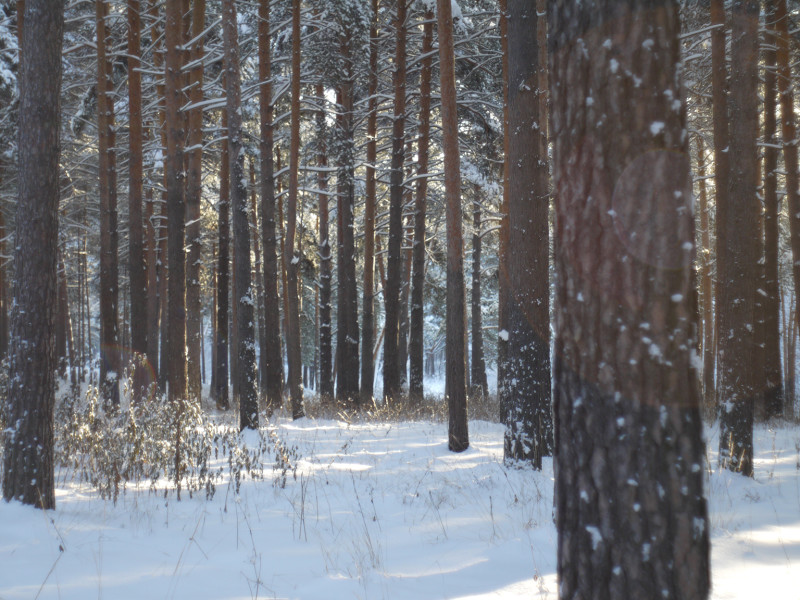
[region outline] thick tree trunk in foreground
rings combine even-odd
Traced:
[[[54,337],[57,296],[57,269],[61,75],[62,71],[63,3],[59,0],[28,0],[21,52],[18,144],[19,150],[19,194],[17,207],[14,294],[14,311],[11,317],[10,371],[16,375],[8,380],[8,428],[3,434],[5,448],[3,458],[3,496],[6,501],[14,499],[46,509],[55,508],[55,489],[53,455],[53,420],[56,363]]]
[[[731,58],[732,66],[729,100],[730,128],[730,154],[737,159],[731,163],[728,190],[728,208],[720,225],[725,231],[725,245],[718,245],[718,255],[723,256],[719,275],[720,301],[720,332],[718,354],[718,394],[720,425],[720,464],[748,476],[753,476],[753,425],[755,400],[761,391],[760,378],[764,374],[756,368],[756,299],[758,284],[760,249],[760,204],[757,194],[758,177],[757,168],[758,102],[757,92],[758,24],[759,9],[757,0],[737,1],[732,6]]]
[[[445,392],[449,411],[448,446],[451,451],[458,452],[468,449],[469,443],[467,413],[465,345],[465,308],[460,163],[458,136],[452,8],[449,0],[438,0],[437,6],[442,107],[441,111],[444,158],[447,237],[447,262],[446,371]]]
[[[553,433],[550,379],[548,176],[546,158],[539,155],[543,146],[541,137],[546,129],[539,124],[538,70],[540,66],[535,32],[538,20],[535,3],[525,0],[508,0],[509,94],[509,151],[507,163],[509,182],[509,254],[506,259],[509,290],[506,315],[508,336],[506,373],[507,379],[502,389],[505,427],[504,454],[507,460],[529,461],[536,469],[541,469],[543,456],[552,455]]]
[[[560,597],[565,599],[678,598],[689,600],[707,598],[709,587],[709,530],[703,488],[704,445],[702,439],[697,378],[691,363],[696,319],[692,301],[694,233],[685,110],[680,99],[678,2],[629,1],[623,5],[608,0],[577,3],[552,0],[549,4],[551,96],[556,192],[556,263],[555,472]]]

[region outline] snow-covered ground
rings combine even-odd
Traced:
[[[349,424],[338,421],[277,421],[276,431],[288,447],[297,449],[297,476],[281,487],[269,480],[245,481],[238,496],[222,481],[213,500],[168,497],[129,488],[116,504],[99,499],[90,488],[62,482],[57,493],[57,511],[44,513],[15,503],[0,502],[0,599],[226,599],[281,598],[317,599],[556,598],[555,557],[556,532],[552,519],[552,462],[547,462],[542,473],[505,468],[502,463],[502,427],[487,422],[470,422],[471,448],[461,455],[446,450],[446,425],[426,423]],[[712,468],[707,484],[711,510],[714,599],[800,599],[800,427],[775,429],[757,428],[757,475],[753,481]],[[716,438],[712,430],[708,456],[714,466]]]

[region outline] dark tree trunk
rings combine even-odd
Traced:
[[[555,472],[560,597],[585,599],[656,598],[705,599],[709,591],[709,527],[703,490],[704,458],[697,380],[692,364],[696,318],[692,301],[694,232],[685,109],[681,100],[678,2],[613,1],[551,2],[548,6],[552,138],[554,142],[556,307],[555,390],[556,405]]]
[[[259,213],[257,205],[257,198],[254,162],[250,159],[249,166],[250,190],[250,219],[251,241],[254,259],[252,279],[255,279],[256,294],[257,298],[254,302],[254,310],[256,314],[257,332],[259,351],[257,388],[260,403],[264,400],[264,408],[266,408],[266,397],[265,378],[260,376],[265,368],[267,339],[265,329],[265,300],[260,237],[259,232]]]
[[[377,196],[376,189],[377,131],[378,48],[379,44],[378,31],[378,0],[371,0],[370,50],[369,63],[366,166],[366,180],[364,216],[364,248],[361,359],[361,400],[363,406],[373,401],[375,376],[372,355],[375,336],[374,328],[375,322],[374,308],[375,234],[375,223]]]
[[[226,76],[230,185],[234,249],[235,276],[233,301],[237,309],[237,317],[234,325],[237,331],[237,368],[233,375],[236,381],[234,402],[238,403],[240,415],[240,429],[256,429],[258,425],[258,400],[255,383],[254,305],[251,280],[250,239],[247,198],[247,193],[243,146],[237,16],[234,0],[224,0],[222,6],[222,21],[224,41],[224,65]]]
[[[728,110],[727,92],[728,88],[726,58],[726,42],[724,0],[710,0],[710,17],[713,28],[711,33],[712,53],[712,96],[714,143],[714,164],[716,223],[716,243],[717,285],[715,291],[715,304],[718,308],[715,314],[715,328],[717,332],[722,331],[721,326],[722,311],[720,309],[722,298],[721,274],[725,271],[726,254],[719,250],[727,247],[727,232],[723,224],[727,220],[728,204],[728,186],[730,166]],[[713,410],[717,411],[718,389],[715,389]],[[717,377],[716,386],[719,387],[719,365],[717,365]]]
[[[229,355],[228,346],[229,328],[230,248],[230,188],[229,165],[229,144],[227,134],[228,125],[227,114],[223,112],[222,119],[222,125],[225,135],[222,141],[222,146],[220,164],[220,193],[218,213],[218,240],[219,248],[217,274],[217,330],[216,388],[216,404],[218,409],[225,410],[230,409],[229,394]]]
[[[504,454],[507,460],[528,461],[537,469],[541,469],[543,456],[552,455],[553,434],[550,375],[548,183],[546,158],[541,156],[543,127],[539,124],[538,70],[540,66],[535,32],[538,19],[535,4],[526,0],[508,0],[509,90],[509,140],[508,168],[509,202],[508,211],[510,252],[506,260],[509,291],[507,310],[508,341],[506,373],[507,379],[502,389],[505,427]]]
[[[407,9],[407,0],[397,0],[394,26],[396,41],[393,69],[394,107],[392,134],[392,148],[389,191],[389,233],[387,263],[387,279],[384,291],[385,323],[383,380],[384,396],[387,400],[393,399],[400,391],[399,336],[400,314],[400,299],[403,259],[402,254],[403,228],[402,215],[403,211],[404,175],[403,171],[405,139],[407,29],[406,25]]]
[[[53,454],[53,422],[56,362],[54,348],[55,313],[57,302],[57,272],[61,75],[62,71],[63,3],[59,0],[28,0],[21,52],[18,140],[19,193],[17,206],[14,293],[14,311],[11,318],[10,371],[16,375],[9,380],[7,401],[9,429],[4,432],[3,477],[3,498],[8,501],[13,499],[45,509],[55,508],[55,488]]]
[[[142,148],[143,142],[141,69],[141,8],[139,0],[127,0],[128,36],[129,138],[129,196],[128,200],[129,234],[129,265],[131,328],[131,349],[133,353],[134,384],[133,395],[135,399],[141,398],[143,390],[149,383],[147,370],[142,364],[148,348],[147,332],[148,312],[147,267],[144,255],[144,240],[142,216],[142,195],[143,177]]]
[[[289,182],[285,247],[283,254],[284,267],[287,274],[286,297],[287,312],[286,317],[286,338],[288,362],[288,380],[293,420],[304,417],[303,398],[298,279],[300,258],[295,246],[299,177],[300,121],[300,59],[301,11],[300,0],[292,0],[292,41],[291,86],[290,149]]]
[[[146,194],[145,211],[146,237],[147,297],[147,361],[157,381],[148,382],[151,384],[157,383],[160,314],[158,268],[158,235],[159,229],[155,222],[153,192],[152,187],[148,187]]]
[[[259,0],[259,74],[261,81],[259,100],[260,114],[261,219],[261,233],[265,297],[265,336],[270,342],[266,348],[262,348],[261,379],[267,400],[267,411],[269,415],[282,405],[282,367],[281,336],[278,285],[279,274],[276,244],[275,201],[275,191],[273,161],[273,120],[271,66],[271,49],[269,0]]]
[[[329,212],[329,201],[326,169],[328,165],[325,143],[325,110],[317,112],[317,134],[319,142],[317,158],[317,164],[320,169],[318,176],[319,251],[320,259],[319,309],[320,315],[319,335],[320,375],[319,394],[323,403],[332,400],[334,396],[332,350],[331,300],[332,296],[331,273],[332,254],[330,241]],[[320,83],[316,88],[317,96],[321,102],[324,97],[324,88]]]
[[[185,258],[184,248],[185,232],[185,210],[183,158],[184,124],[180,109],[183,97],[181,71],[183,63],[182,38],[182,7],[176,2],[166,2],[165,42],[165,120],[167,144],[165,161],[168,223],[167,258],[169,274],[167,286],[168,304],[167,316],[168,320],[168,387],[170,401],[183,401],[186,396],[186,347]]]
[[[186,199],[186,241],[188,249],[186,256],[186,322],[187,378],[188,394],[190,398],[200,399],[202,391],[201,360],[201,336],[202,311],[201,294],[201,211],[202,181],[203,109],[199,105],[203,99],[203,71],[204,37],[206,4],[205,0],[195,0],[192,5],[191,18],[191,40],[190,60],[193,66],[189,74],[189,101],[192,106],[187,115],[188,133]]]
[[[438,0],[437,7],[441,88],[441,110],[444,169],[447,236],[446,351],[446,368],[445,391],[449,411],[448,446],[451,451],[458,452],[466,450],[469,445],[467,411],[465,345],[464,340],[465,308],[460,164],[456,96],[452,8],[449,0]]]
[[[481,261],[482,241],[481,232],[482,226],[481,207],[477,200],[473,204],[473,225],[474,229],[472,241],[472,276],[471,299],[472,332],[471,379],[473,395],[479,395],[485,398],[488,396],[488,385],[483,348],[481,290]]]
[[[503,89],[503,145],[504,151],[503,174],[503,192],[500,209],[498,260],[498,325],[497,348],[497,393],[500,400],[501,420],[509,411],[504,402],[508,396],[505,390],[507,379],[508,345],[509,281],[508,266],[509,244],[509,196],[510,192],[509,175],[510,166],[508,161],[510,140],[509,121],[509,61],[508,38],[508,0],[499,0],[499,25],[502,51]]]
[[[780,299],[778,265],[779,239],[777,166],[778,162],[777,115],[777,97],[775,19],[776,0],[765,0],[765,11],[768,35],[764,52],[765,65],[764,80],[764,271],[764,288],[765,294],[762,299],[764,310],[764,342],[765,380],[763,415],[766,420],[783,416],[783,386],[780,351],[779,313]]]
[[[100,214],[100,303],[101,345],[100,384],[103,401],[106,408],[113,409],[119,405],[119,389],[120,365],[118,322],[118,306],[119,292],[116,169],[114,108],[112,74],[112,60],[107,54],[111,44],[106,23],[109,9],[106,0],[96,0],[96,14],[98,75],[97,94]]]
[[[423,396],[424,360],[424,292],[426,248],[427,177],[430,139],[431,88],[433,51],[433,23],[435,16],[432,11],[426,11],[424,17],[420,82],[420,108],[418,129],[417,168],[418,179],[416,185],[414,211],[414,239],[412,253],[412,263],[409,336],[409,397],[412,402],[419,402]]]
[[[699,200],[700,223],[702,246],[699,253],[699,265],[701,282],[702,313],[700,320],[702,336],[702,358],[703,362],[702,395],[705,412],[708,416],[714,415],[715,377],[714,373],[716,352],[715,343],[715,327],[713,303],[713,284],[711,268],[711,258],[713,251],[711,244],[711,229],[706,185],[705,150],[702,138],[698,138],[698,176],[700,189]]]
[[[725,467],[748,476],[753,476],[753,431],[754,403],[760,391],[759,376],[754,359],[756,352],[756,298],[758,282],[760,250],[759,227],[761,209],[757,194],[757,154],[758,114],[757,110],[758,4],[756,0],[735,0],[732,7],[731,58],[732,63],[729,108],[731,128],[729,146],[731,156],[737,157],[729,172],[728,206],[717,226],[724,229],[724,245],[718,245],[718,254],[723,256],[719,273],[720,303],[720,331],[729,333],[719,337],[718,390],[720,425],[720,463]]]

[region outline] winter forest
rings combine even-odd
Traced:
[[[0,2],[0,475],[0,598],[457,598],[666,599],[796,598],[800,566],[800,398],[797,378],[800,299],[800,176],[795,85],[800,79],[800,3],[787,0],[7,0]]]

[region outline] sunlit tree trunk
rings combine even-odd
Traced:
[[[456,100],[454,47],[452,9],[450,0],[437,0],[441,89],[441,111],[445,190],[447,236],[446,353],[446,370],[445,391],[449,413],[448,446],[451,451],[458,452],[466,450],[469,444],[467,413],[465,347],[464,340],[465,308],[460,163],[458,133],[458,120]]]

